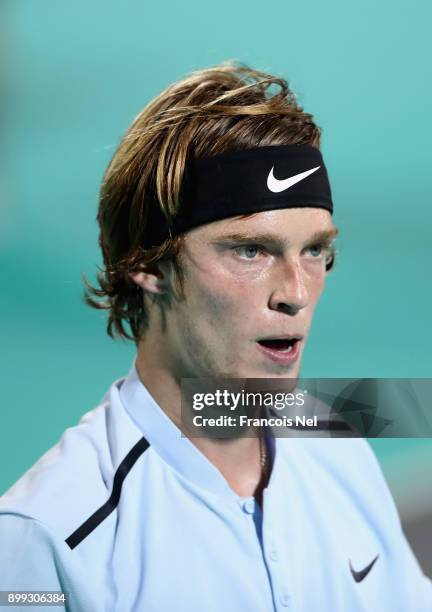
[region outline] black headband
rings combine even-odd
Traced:
[[[186,165],[180,197],[179,211],[170,229],[157,203],[150,210],[148,219],[149,229],[147,247],[160,245],[168,236],[175,236],[201,225],[235,216],[275,209],[305,207],[323,208],[332,213],[333,209],[329,180],[322,156],[318,149],[309,145],[284,145],[280,146],[259,147],[252,149],[226,153],[203,159],[191,159]]]

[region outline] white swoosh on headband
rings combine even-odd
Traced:
[[[278,193],[283,191],[287,189],[302,180],[316,171],[321,167],[319,166],[311,169],[295,175],[286,179],[280,180],[275,178],[273,173],[274,167],[272,167],[269,173],[267,180],[267,186],[270,191],[274,193]]]

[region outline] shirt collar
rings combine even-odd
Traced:
[[[236,499],[241,499],[231,488],[220,472],[188,438],[182,435],[181,431],[159,406],[139,378],[136,367],[134,363],[128,375],[121,384],[120,391],[120,400],[128,414],[142,432],[144,436],[157,453],[175,470],[187,479],[201,487],[220,496]]]

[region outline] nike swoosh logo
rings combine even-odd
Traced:
[[[283,191],[289,188],[302,180],[316,171],[320,168],[320,166],[316,167],[288,178],[281,180],[276,179],[273,174],[274,168],[273,166],[269,173],[267,180],[267,186],[270,191],[274,193],[278,193]]]
[[[368,574],[377,560],[379,556],[378,554],[365,568],[359,571],[357,571],[352,568],[351,561],[349,561],[350,570],[352,575],[354,579],[357,583],[361,582]]]

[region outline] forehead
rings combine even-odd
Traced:
[[[317,208],[289,208],[276,210],[264,211],[245,216],[228,218],[201,226],[187,233],[192,241],[211,241],[238,236],[239,240],[242,236],[252,238],[265,235],[277,240],[290,242],[307,240],[319,232],[334,231],[335,235],[337,231],[332,221],[332,217],[328,210]]]

